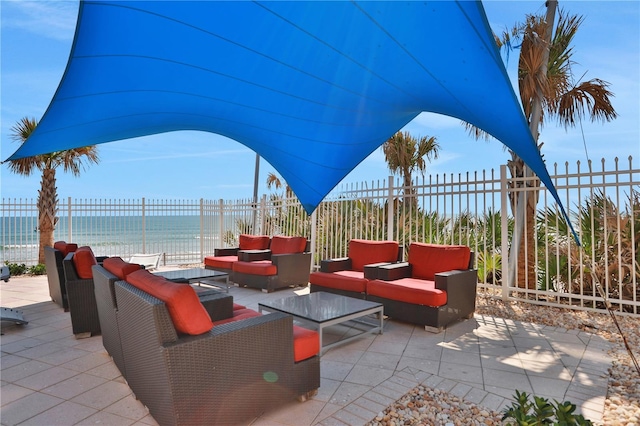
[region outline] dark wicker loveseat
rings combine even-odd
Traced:
[[[238,261],[238,255],[239,251],[248,250],[268,250],[271,241],[271,237],[264,235],[260,235],[240,234],[238,240],[238,247],[222,248],[215,248],[213,256],[206,256],[203,261],[205,268],[228,273],[230,281],[234,282],[233,270],[232,267],[234,263]]]
[[[291,315],[249,313],[247,309],[233,310],[233,297],[221,293],[199,299],[215,326],[193,336],[179,331],[169,305],[138,287],[145,271],[138,271],[126,276],[128,281],[135,282],[136,286],[126,281],[116,281],[115,288],[118,311],[118,321],[127,381],[137,399],[147,406],[152,416],[161,425],[197,424],[208,425],[246,424],[263,412],[296,397],[303,399],[315,393],[320,384],[319,355],[305,354],[306,358],[296,361],[294,346],[294,328]],[[195,319],[194,310],[190,309],[187,316],[189,321]],[[318,345],[316,332],[305,331],[314,335]]]
[[[257,288],[269,293],[275,290],[295,286],[308,285],[311,266],[311,254],[308,248],[309,244],[306,237],[272,236],[269,249],[263,250],[238,250],[238,261],[232,264],[234,283],[239,286]]]
[[[474,268],[474,255],[467,246],[461,246],[412,243],[409,248],[408,262],[380,266],[377,271],[378,279],[367,282],[367,300],[383,303],[385,315],[395,319],[425,326],[425,330],[437,332],[453,322],[471,317],[475,310],[477,282],[477,272]]]
[[[366,257],[359,253],[355,256],[363,258],[358,263],[363,272],[339,272],[341,265],[346,263],[345,259],[330,260],[322,263],[320,272],[310,274],[311,291],[325,291],[382,303],[384,307],[384,314],[394,319],[424,326],[426,330],[436,332],[440,331],[449,324],[458,320],[471,317],[475,310],[477,279],[477,272],[474,268],[474,256],[468,247],[462,246],[413,243],[409,246],[408,262],[391,262],[375,264],[366,264],[370,262],[379,262],[381,253],[378,249],[377,257]],[[373,252],[377,248],[370,241],[365,249]],[[363,242],[358,242],[353,248],[358,248]]]

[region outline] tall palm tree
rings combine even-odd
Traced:
[[[437,159],[439,154],[439,145],[435,137],[428,137],[426,136],[417,138],[413,136],[408,132],[403,132],[399,131],[382,145],[382,149],[384,153],[386,162],[391,173],[398,173],[403,177],[404,195],[404,202],[410,201],[415,206],[417,202],[412,184],[412,175],[414,171],[418,170],[424,175],[426,168],[426,160]]]
[[[557,27],[551,38],[546,67],[544,63],[546,44],[544,36],[548,26],[544,16],[528,15],[524,23],[518,23],[509,31],[495,37],[498,47],[509,51],[519,45],[518,82],[520,96],[525,115],[529,123],[539,119],[540,126],[554,117],[565,129],[573,127],[586,117],[593,121],[610,121],[616,118],[617,114],[610,99],[614,94],[608,90],[610,83],[596,78],[586,81],[576,80],[572,67],[575,63],[572,58],[574,52],[571,43],[583,20],[582,16],[569,14],[560,9]],[[535,231],[537,191],[528,192],[525,207],[525,234],[520,243],[518,258],[527,260],[518,262],[518,287],[536,289],[535,250]],[[509,150],[511,158],[507,162],[512,177],[523,177],[525,172],[524,161],[513,152]],[[532,112],[538,91],[542,94],[542,109],[540,117],[533,117]],[[477,138],[483,137],[488,138],[487,134],[465,122],[468,131]],[[510,196],[512,209],[516,212],[517,194],[512,192]],[[536,181],[528,185],[538,188],[540,183]],[[542,143],[536,141],[537,147],[541,149]]]
[[[9,161],[8,168],[14,173],[26,176],[31,175],[36,169],[42,171],[41,186],[37,201],[38,213],[39,247],[38,262],[44,264],[44,246],[53,246],[54,238],[54,232],[58,219],[58,199],[56,183],[56,169],[61,166],[65,172],[70,172],[77,177],[85,167],[84,159],[88,163],[98,163],[98,153],[95,145],[81,148],[60,151]],[[39,124],[35,118],[24,117],[11,128],[11,139],[24,143]]]

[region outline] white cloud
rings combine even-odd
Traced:
[[[60,40],[69,40],[73,38],[78,12],[78,7],[79,3],[76,1],[47,1],[43,0],[35,1],[23,1],[5,0],[2,5],[3,11],[3,15],[2,25],[9,28],[18,28],[49,38]]]

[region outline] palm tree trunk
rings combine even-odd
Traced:
[[[537,191],[532,191],[527,193],[525,211],[525,218],[524,237],[520,239],[518,251],[517,280],[517,284],[518,288],[537,289],[536,239],[535,231],[536,219]]]
[[[55,169],[44,169],[42,174],[41,187],[39,194],[37,203],[39,215],[38,224],[39,222],[39,246],[38,263],[45,264],[44,253],[44,246],[53,246],[54,240],[54,232],[58,219],[57,215],[58,211],[58,202],[56,182]]]

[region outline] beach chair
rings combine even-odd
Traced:
[[[153,270],[158,268],[161,256],[164,254],[162,253],[157,253],[153,254],[135,254],[129,259],[129,263],[139,264],[144,266],[148,270]]]

